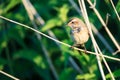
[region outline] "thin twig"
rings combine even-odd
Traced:
[[[116,14],[119,21],[120,21],[120,17],[116,9],[112,0],[110,0],[110,4],[111,3],[114,10]]]
[[[93,8],[92,8],[95,13],[102,24],[110,38],[113,42],[119,51],[120,51],[120,47],[118,43],[108,28],[105,23],[101,16],[95,7]],[[92,0],[87,0],[87,1],[90,5],[91,7],[93,5],[91,1]]]
[[[91,38],[93,38],[92,42],[93,42],[93,46],[94,46],[95,50],[97,49],[98,50],[98,53],[96,52],[96,54],[100,53],[102,55],[102,53],[99,47],[97,44],[92,34],[92,31],[90,30],[90,24],[88,19],[88,16],[87,16],[87,11],[86,11],[86,8],[84,7],[85,10],[84,11],[86,11],[86,12],[83,13],[86,13],[85,20],[86,20],[86,22],[88,24],[88,29],[89,29],[89,31],[91,31]],[[103,61],[105,65],[106,66],[112,78],[112,80],[115,80],[114,76],[114,77],[110,68],[109,65],[107,64],[107,62],[104,57],[102,56]],[[99,65],[100,70],[103,80],[107,80],[105,79],[105,75],[100,61],[98,61],[98,65]],[[101,58],[97,56],[97,60],[99,60]],[[85,6],[85,3],[83,3],[83,6]],[[83,1],[84,2],[84,1]]]
[[[118,50],[114,52],[113,55],[114,55],[120,52],[119,50]]]
[[[103,55],[102,57],[103,61],[108,71],[109,72],[112,79],[112,80],[116,80],[115,79],[109,66],[107,62],[104,57]],[[102,54],[101,50],[98,48],[99,53]],[[98,47],[98,46],[97,45],[97,47]]]
[[[58,75],[55,69],[55,67],[54,67],[52,62],[48,54],[49,54],[44,45],[42,44],[42,42],[41,42],[41,35],[39,35],[37,32],[36,35],[41,44],[42,49],[44,51],[45,56],[52,72],[53,72],[53,74],[56,80],[58,80]],[[25,8],[27,11],[29,15],[29,17],[35,29],[38,30],[37,27],[36,23],[34,22],[34,14],[32,13],[32,10],[34,10],[34,9],[32,5],[29,0],[22,0],[25,7]],[[42,21],[43,24],[43,21]],[[33,9],[31,10],[31,9]],[[40,21],[41,21],[41,20]]]
[[[0,73],[1,73],[15,80],[21,80],[17,78],[1,70],[0,69]]]
[[[6,18],[2,16],[0,16],[0,18],[13,23],[24,27],[29,29],[35,32],[40,34],[45,37],[54,41],[60,44],[62,44],[68,47],[73,47],[70,45],[55,39],[37,30],[24,24],[14,21],[10,19]],[[103,56],[102,55],[106,58],[113,60],[118,61],[120,62],[120,59],[118,58],[116,58],[105,55],[101,54],[103,55],[99,54],[97,54],[93,52],[89,51],[87,51],[85,52],[95,55]],[[74,47],[74,49],[84,52],[84,51],[85,50],[81,49]]]
[[[108,13],[107,12],[106,18],[106,22],[105,22],[107,26],[109,18],[110,14]]]
[[[93,5],[88,8],[94,8],[96,5],[96,0],[94,0],[94,1]]]
[[[90,28],[90,23],[88,17],[85,5],[84,0],[79,1],[81,0],[78,0],[78,1],[80,5],[81,10],[83,10],[83,13],[81,14],[85,14],[83,16],[86,24],[88,28],[90,35],[93,45],[96,55],[97,54],[96,56],[99,68],[101,75],[103,80],[105,80],[105,76],[104,71],[102,67],[101,61],[100,60],[100,56],[98,56],[98,54],[99,54],[96,46],[97,44],[94,38],[91,27]]]
[[[111,54],[112,53],[115,52],[113,50],[106,40],[101,34],[100,32],[99,34],[99,32],[96,28],[95,26],[91,26],[93,31],[98,38],[102,41],[104,45],[108,50]],[[77,5],[73,0],[69,0],[69,1],[78,13],[81,17],[82,13],[81,15],[82,10],[80,13],[80,9],[78,12],[79,7]],[[96,5],[96,0],[94,1],[94,5]],[[74,6],[75,5],[77,6]],[[83,13],[83,15],[84,15],[84,14]]]
[[[96,26],[95,28],[93,24],[91,24],[92,29],[93,31],[97,36],[103,43],[109,51],[109,52],[113,53],[114,51],[113,50],[105,39],[98,31],[96,28]]]

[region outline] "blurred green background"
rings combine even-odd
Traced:
[[[23,27],[7,21],[0,19],[0,70],[2,70],[22,80],[79,80],[102,80],[97,63],[96,56],[95,56],[91,54],[84,54],[83,52],[79,52],[75,50],[71,50],[70,48],[63,45],[57,43],[45,37],[40,35],[33,31]],[[30,0],[26,0],[27,3],[21,0],[0,0],[0,15],[4,16],[5,17],[19,22],[32,27],[50,36],[53,35],[59,40],[68,44],[72,45],[73,43],[70,36],[70,31],[69,27],[66,26],[67,21],[72,17],[78,17],[82,19],[83,19],[81,15],[79,15],[79,14],[70,2],[71,0]],[[119,44],[120,42],[120,25],[115,13],[109,1],[110,0],[97,0],[96,7],[105,21],[107,13],[111,14],[110,15],[108,23],[108,27],[115,38],[118,42]],[[87,10],[89,16],[89,20],[94,24],[97,29],[106,40],[107,41],[114,52],[117,50],[113,43],[102,26],[96,15],[93,11],[93,10],[89,8],[89,4],[85,0],[86,4]],[[118,80],[120,79],[120,62],[115,61],[113,60],[107,59],[107,61],[111,69],[114,74],[114,77]],[[105,55],[107,55],[120,58],[119,52],[117,55],[113,56],[109,51],[103,44],[99,38],[94,34],[96,40],[100,48]],[[86,44],[86,46],[87,50],[94,51],[94,49],[90,38],[89,40]],[[113,0],[114,3],[119,14],[120,14],[120,0]],[[103,62],[103,67],[106,77],[106,79],[110,79],[109,73],[105,66]],[[8,77],[0,73],[0,80],[13,80]],[[36,11],[37,15],[33,13],[33,14],[28,14],[27,10],[27,8],[30,13],[31,5]],[[78,7],[78,1],[75,0],[71,3],[75,2]],[[38,20],[42,18],[44,20],[43,23]],[[29,5],[25,7],[25,4],[29,4]],[[32,18],[30,18],[31,16],[32,15]]]

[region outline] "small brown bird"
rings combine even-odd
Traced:
[[[75,40],[74,46],[73,44],[72,48],[75,47],[81,47],[85,48],[86,51],[86,49],[84,45],[88,40],[89,38],[89,32],[84,22],[78,18],[72,18],[68,23],[67,25],[71,28],[71,37],[72,35],[74,42]]]

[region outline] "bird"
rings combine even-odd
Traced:
[[[88,29],[85,23],[80,19],[76,17],[72,18],[71,18],[68,23],[67,26],[69,26],[71,29],[70,33],[74,43],[72,47],[71,48],[77,47],[81,47],[85,49],[86,52],[85,42],[86,43],[87,42],[90,36],[89,33]]]

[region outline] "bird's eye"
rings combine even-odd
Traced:
[[[74,22],[70,22],[73,23],[74,25]]]

